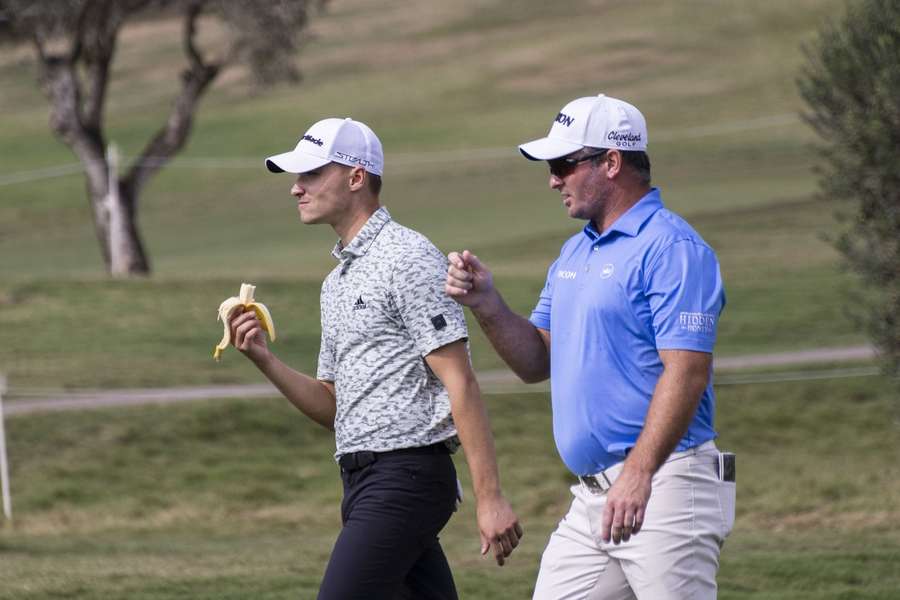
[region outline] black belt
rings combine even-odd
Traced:
[[[350,472],[361,469],[375,462],[379,456],[416,455],[426,455],[447,454],[451,453],[449,447],[443,442],[439,442],[428,446],[404,448],[382,452],[362,451],[344,454],[339,457],[338,462],[342,470]]]

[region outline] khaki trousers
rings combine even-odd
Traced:
[[[627,542],[616,545],[602,542],[600,532],[606,493],[591,493],[581,483],[571,488],[574,498],[570,509],[552,535],[543,555],[533,600],[711,600],[717,597],[716,577],[720,550],[734,523],[735,503],[735,482],[720,481],[718,463],[719,452],[711,441],[697,448],[673,454],[653,477],[651,495],[641,530]],[[606,471],[612,480],[618,474],[621,465]]]

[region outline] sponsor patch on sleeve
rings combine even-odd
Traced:
[[[439,331],[446,327],[447,323],[443,315],[439,313],[439,315],[432,317],[431,321],[435,329]]]
[[[698,312],[681,312],[679,315],[679,325],[681,330],[696,333],[714,333],[716,325],[716,316],[713,314]]]

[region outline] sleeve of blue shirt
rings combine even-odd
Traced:
[[[540,294],[538,302],[531,314],[530,319],[531,323],[542,330],[551,331],[551,314],[553,283],[554,279],[553,275],[556,270],[558,259],[549,267],[545,284]]]
[[[652,315],[652,323],[658,350],[688,350],[712,353],[715,342],[719,317],[725,302],[724,290],[717,258],[710,247],[694,240],[680,240],[663,249],[645,271],[645,295],[648,300]]]

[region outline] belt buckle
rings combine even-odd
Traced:
[[[591,494],[599,495],[607,492],[612,486],[612,484],[604,471],[595,475],[581,476],[579,478],[581,482],[588,490]]]

